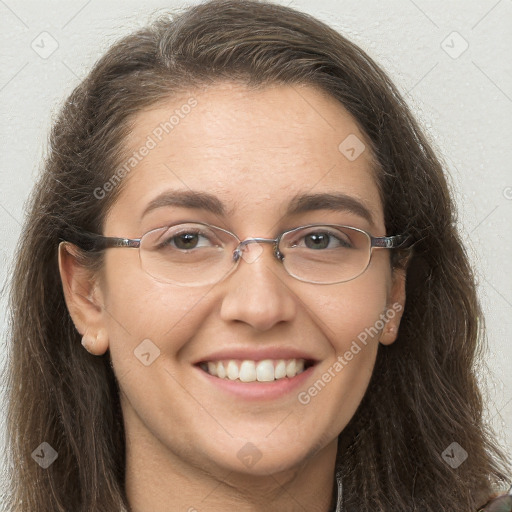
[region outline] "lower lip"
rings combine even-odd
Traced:
[[[238,380],[234,381],[213,376],[196,366],[194,368],[212,385],[226,392],[240,397],[246,400],[273,400],[289,394],[296,390],[302,385],[304,385],[307,380],[312,374],[316,365],[313,365],[294,377],[281,379],[267,382],[243,382]]]

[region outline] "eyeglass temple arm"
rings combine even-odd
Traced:
[[[396,236],[372,237],[371,240],[371,246],[379,248],[393,248],[406,247],[408,246],[407,242],[409,237],[406,235],[394,235]]]
[[[138,248],[140,245],[140,239],[132,239],[113,237],[107,237],[98,234],[87,232],[79,232],[72,230],[65,230],[60,240],[72,243],[81,249],[88,252],[94,252],[113,247],[127,247]]]

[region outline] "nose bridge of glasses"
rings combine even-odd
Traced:
[[[240,242],[234,252],[234,258],[236,262],[242,255],[248,245],[252,243],[269,243],[274,244],[274,252],[278,258],[280,256],[277,249],[277,245],[278,239],[264,238],[254,237],[256,238],[249,238],[244,240]],[[253,261],[262,253],[262,248],[250,259]]]

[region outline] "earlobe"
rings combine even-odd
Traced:
[[[90,353],[94,355],[101,355],[105,353],[108,348],[108,334],[105,328],[100,328],[96,334],[97,335],[89,334],[89,331],[86,331],[82,338],[82,344],[86,350]]]
[[[97,280],[89,269],[79,262],[77,248],[68,242],[60,242],[58,251],[59,269],[65,299],[68,310],[77,330],[83,336],[82,343],[89,352],[99,355],[105,352],[108,347],[108,334],[103,324],[103,312],[102,299]]]
[[[380,337],[379,342],[383,344],[384,345],[390,345],[396,340],[398,332],[398,328],[394,325],[386,325],[383,330]]]
[[[383,345],[390,345],[397,339],[401,318],[405,307],[406,291],[405,293],[406,273],[406,269],[395,269],[393,272],[393,277],[391,289],[388,298],[388,302],[385,313],[386,319],[386,323],[381,333],[379,340]]]

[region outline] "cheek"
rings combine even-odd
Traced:
[[[109,335],[109,347],[114,364],[120,367],[139,363],[133,356],[137,354],[138,347],[144,342],[151,347],[147,339],[155,346],[154,351],[165,356],[165,351],[177,352],[184,343],[190,338],[201,323],[200,319],[202,295],[206,294],[207,290],[198,294],[197,290],[160,283],[142,271],[136,253],[135,257],[121,259],[113,256],[105,260],[104,285],[104,319]]]
[[[386,311],[387,288],[385,279],[377,280],[366,274],[353,281],[341,284],[327,294],[318,295],[307,304],[315,311],[315,323],[321,330],[329,345],[331,352],[321,363],[317,371],[317,378],[308,388],[302,389],[298,395],[299,402],[305,406],[305,411],[313,411],[314,415],[328,415],[329,428],[338,433],[346,426],[355,413],[368,387],[375,363],[378,347],[379,336],[383,326],[382,314]]]
[[[313,295],[308,305],[315,311],[325,335],[330,341],[332,346],[337,353],[346,351],[354,340],[364,340],[366,335],[367,341],[376,341],[383,326],[382,314],[386,311],[389,284],[386,274],[381,273],[377,274],[368,272],[352,281],[335,285],[326,293]]]
[[[331,353],[323,362],[320,371],[320,380],[328,386],[336,397],[335,402],[345,404],[344,415],[348,421],[362,398],[371,377],[376,357],[380,333],[383,329],[388,297],[389,281],[386,272],[382,269],[378,272],[367,272],[352,281],[333,286],[328,293],[318,294],[311,298],[307,305],[315,312],[315,323],[321,330],[329,345]],[[324,393],[319,402],[324,407],[328,407],[329,397]],[[317,387],[322,388],[323,384],[319,383]]]

